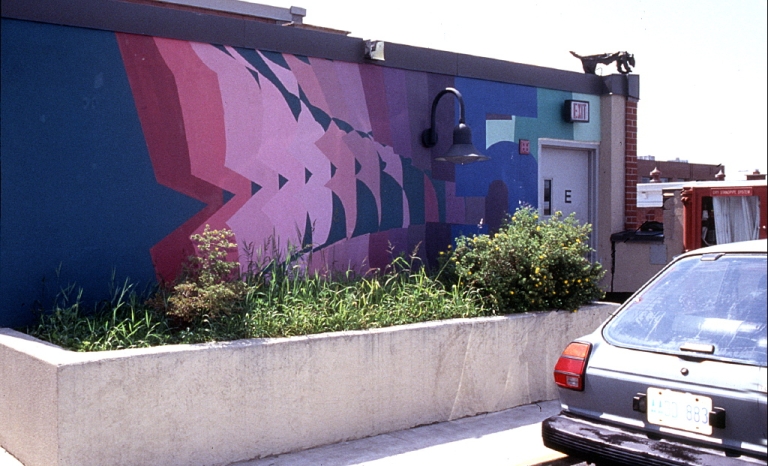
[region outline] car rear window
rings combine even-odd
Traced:
[[[767,352],[766,317],[768,310],[766,291],[767,282],[766,275],[767,266],[765,255],[706,255],[682,259],[667,269],[630,301],[604,328],[603,334],[608,342],[615,345],[660,352],[686,354],[750,364],[766,366]]]

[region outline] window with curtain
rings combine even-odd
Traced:
[[[722,244],[741,241],[754,240],[759,239],[759,198],[755,196],[717,196],[713,198],[716,239],[717,244]]]

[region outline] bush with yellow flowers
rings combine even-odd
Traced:
[[[479,291],[488,304],[503,313],[561,309],[576,310],[579,306],[604,297],[604,292],[597,286],[604,273],[601,264],[589,262],[589,256],[592,251],[589,245],[590,224],[580,225],[573,214],[565,217],[559,211],[546,220],[539,219],[536,210],[530,207],[520,207],[495,234],[466,236],[459,237],[456,241],[456,248],[442,254],[446,270],[454,283],[460,286],[468,286]]]

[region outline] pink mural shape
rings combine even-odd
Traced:
[[[229,142],[226,125],[229,119],[224,117],[226,102],[219,92],[208,92],[213,88],[221,89],[227,87],[221,83],[220,74],[211,69],[205,61],[206,55],[200,53],[200,44],[168,39],[156,38],[155,42],[159,51],[175,78],[178,95],[181,106],[192,175],[221,188],[235,196],[205,221],[213,229],[225,228],[229,217],[242,207],[250,196],[250,183],[247,178],[238,173],[227,168],[226,161]],[[194,233],[201,233],[206,225],[200,225]]]
[[[359,71],[359,67],[348,63],[338,62],[333,62],[340,85],[343,90],[341,94],[345,101],[346,112],[344,119],[353,126],[356,130],[369,134],[372,130],[369,114],[365,100],[365,95],[361,76]]]

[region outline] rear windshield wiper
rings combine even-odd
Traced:
[[[680,347],[680,351],[700,353],[707,354],[713,354],[715,349],[714,345],[710,344],[690,343],[685,343]]]

